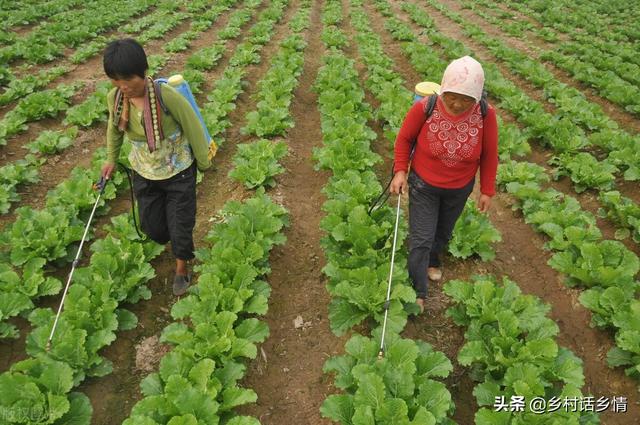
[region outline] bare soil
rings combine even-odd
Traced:
[[[332,422],[320,418],[319,408],[327,394],[331,392],[330,381],[321,371],[326,358],[342,351],[346,338],[337,338],[330,332],[327,314],[329,299],[321,269],[326,262],[320,244],[320,220],[324,214],[319,210],[325,200],[320,191],[327,181],[328,173],[315,171],[311,157],[313,149],[322,145],[319,113],[317,107],[317,95],[312,89],[321,61],[323,48],[319,38],[321,27],[320,14],[323,1],[313,4],[311,15],[312,25],[306,32],[305,64],[294,97],[292,108],[295,126],[288,134],[285,140],[289,148],[289,154],[282,162],[287,171],[279,176],[274,195],[289,211],[291,223],[285,233],[287,240],[285,245],[274,249],[271,256],[272,272],[268,279],[273,289],[266,319],[272,333],[262,347],[262,354],[251,363],[244,384],[258,392],[258,403],[254,406],[248,406],[241,411],[259,418],[263,425],[274,425],[286,423],[307,424],[327,424]]]

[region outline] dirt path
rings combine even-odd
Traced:
[[[614,344],[610,333],[594,329],[589,326],[590,314],[576,299],[582,291],[568,288],[562,283],[563,277],[545,264],[552,255],[541,248],[546,239],[524,223],[520,214],[511,211],[512,200],[507,194],[497,194],[490,213],[491,221],[502,234],[503,242],[496,245],[496,259],[488,263],[473,260],[460,261],[445,257],[445,280],[457,278],[465,279],[476,273],[490,273],[499,276],[506,275],[518,283],[524,293],[536,295],[552,306],[550,317],[555,320],[560,328],[558,343],[569,348],[584,360],[584,371],[586,382],[583,392],[608,397],[618,394],[629,398],[629,412],[623,415],[610,413],[603,415],[603,425],[632,425],[640,413],[640,405],[635,382],[624,375],[622,369],[611,369],[606,366],[606,353]],[[450,389],[457,406],[455,419],[460,423],[472,423],[472,414],[476,410],[475,399],[470,392],[473,384],[468,376],[468,371],[457,366],[455,359],[462,342],[459,338],[460,332],[443,314],[449,301],[441,292],[441,283],[433,287],[433,303],[428,309],[429,314],[409,323],[405,332],[410,337],[423,339],[433,344],[435,348],[443,351],[456,363]],[[401,69],[412,69],[398,52],[397,45],[383,28],[382,17],[371,5],[367,9],[377,33],[382,35],[385,45],[385,52],[394,59]],[[451,36],[444,28],[443,21],[439,16],[434,19],[444,33]],[[395,11],[397,16],[407,22],[406,16],[396,6]],[[404,78],[415,78],[415,74],[402,71]]]
[[[278,177],[278,183],[272,194],[289,211],[291,223],[286,231],[287,241],[285,245],[274,249],[270,259],[272,272],[268,279],[272,287],[269,310],[265,318],[270,328],[270,336],[262,347],[264,354],[251,363],[244,384],[258,393],[258,405],[246,407],[243,412],[258,417],[263,425],[296,424],[327,424],[332,422],[321,419],[319,408],[330,389],[327,377],[323,376],[322,367],[326,359],[342,350],[345,340],[334,337],[329,328],[327,313],[329,296],[325,288],[325,279],[321,271],[325,261],[320,244],[320,221],[324,214],[320,209],[325,200],[321,190],[328,180],[329,173],[314,171],[313,148],[323,145],[316,94],[311,90],[318,70],[322,63],[323,47],[319,37],[322,25],[320,18],[323,2],[314,2],[310,18],[312,23],[306,34],[305,64],[291,106],[296,126],[290,130],[285,140],[289,148],[289,154],[282,162],[288,171]],[[294,325],[296,318],[303,321]]]

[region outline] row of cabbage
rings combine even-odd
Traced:
[[[213,89],[207,97],[208,102],[203,105],[201,112],[211,135],[220,144],[224,143],[223,132],[232,125],[227,115],[235,108],[234,100],[244,91],[243,80],[247,74],[247,67],[252,64],[260,63],[260,51],[273,35],[273,26],[284,16],[284,8],[289,1],[278,1],[271,5],[260,14],[259,21],[250,29],[248,39],[238,45],[235,52],[221,78],[217,80]],[[222,55],[222,49],[219,54]]]
[[[307,45],[302,32],[310,26],[309,18],[311,5],[309,0],[304,0],[301,5],[301,9],[291,21],[289,27],[293,34],[282,41],[277,52],[271,60],[270,68],[258,84],[259,90],[254,97],[256,108],[245,115],[246,125],[242,128],[242,132],[262,139],[237,145],[237,152],[233,159],[234,169],[229,173],[230,177],[242,183],[249,189],[260,187],[272,187],[276,185],[275,176],[284,172],[284,168],[278,161],[287,154],[288,149],[285,142],[268,140],[286,134],[287,129],[294,127],[294,121],[289,111],[294,91],[298,84],[298,79],[302,73],[304,62],[304,52]]]
[[[3,413],[3,423],[14,424],[90,424],[92,410],[88,397],[72,390],[88,377],[99,377],[111,373],[113,366],[111,362],[99,354],[100,350],[109,345],[116,339],[116,331],[135,328],[137,321],[136,315],[118,306],[123,303],[131,304],[150,297],[150,292],[144,284],[155,276],[149,261],[161,252],[162,247],[154,243],[139,240],[128,215],[124,214],[113,219],[107,237],[91,245],[92,254],[88,266],[76,269],[73,280],[50,347],[47,343],[56,315],[51,308],[37,308],[30,313],[28,318],[33,328],[26,340],[26,350],[30,357],[12,365],[10,369],[0,375],[0,408]],[[4,271],[3,278],[11,272]]]
[[[473,393],[480,408],[475,415],[475,424],[482,425],[537,424],[559,423],[571,425],[599,424],[599,419],[595,411],[577,411],[572,406],[563,405],[565,400],[582,399],[583,395],[580,389],[584,384],[582,361],[569,349],[559,346],[556,340],[559,332],[557,324],[547,316],[550,306],[534,296],[522,294],[517,284],[505,277],[500,281],[491,276],[476,276],[469,281],[453,280],[444,284],[444,292],[456,303],[446,311],[455,323],[466,328],[464,345],[458,353],[458,361],[461,365],[470,367],[471,378],[479,382],[474,388]],[[529,403],[537,398],[550,402],[549,409],[542,414],[538,410],[532,411]],[[511,401],[521,397],[523,401],[523,412],[511,411]],[[551,408],[555,404],[559,409]]]
[[[18,329],[7,320],[18,315],[25,316],[33,310],[37,299],[46,295],[55,295],[60,291],[61,285],[59,281],[46,276],[52,267],[65,265],[71,262],[75,254],[75,249],[83,234],[84,222],[88,217],[95,202],[95,192],[92,187],[106,157],[105,150],[100,148],[94,156],[91,167],[87,168],[77,167],[72,171],[71,176],[49,192],[46,197],[46,206],[41,209],[23,207],[16,209],[16,220],[5,228],[0,236],[0,267],[3,272],[0,283],[0,338],[19,338]],[[106,202],[116,197],[116,189],[124,186],[123,176],[116,176],[106,188],[96,211],[97,217],[109,211]],[[93,232],[89,232],[88,238],[93,237]]]
[[[633,42],[627,42],[603,39],[601,31],[596,35],[585,33],[582,23],[576,27],[569,25],[551,23],[547,18],[538,16],[543,24],[548,25],[561,31],[570,33],[573,40],[563,45],[561,49],[549,49],[541,58],[549,61],[570,74],[576,79],[596,89],[601,96],[623,107],[628,111],[637,115],[640,114],[640,106],[634,96],[638,91],[637,84],[630,83],[620,72],[629,77],[628,69],[637,69],[640,63],[634,52],[637,50]],[[508,5],[530,15],[531,11],[521,5],[511,1]],[[575,10],[581,11],[588,16],[588,20],[597,19],[597,14],[592,14],[585,9],[583,4]],[[631,17],[627,17],[627,26],[631,26],[634,21]],[[614,68],[616,64],[620,64],[623,68]],[[585,60],[576,59],[578,55]],[[594,29],[599,26],[594,23]],[[600,12],[601,16],[606,14]]]
[[[166,27],[173,28],[180,22],[189,17],[194,16],[206,8],[212,6],[212,2],[208,0],[199,0],[182,3],[187,12],[178,11],[181,2],[172,6],[167,3],[156,0],[146,0],[142,2],[128,1],[110,4],[98,1],[84,2],[82,6],[56,15],[33,28],[25,36],[17,37],[5,46],[0,48],[0,62],[5,68],[11,63],[20,59],[24,60],[29,64],[40,64],[52,61],[65,53],[65,49],[78,47],[83,44],[91,43],[100,34],[124,24],[153,7],[168,8],[172,13],[165,14],[162,19],[154,19],[148,29],[141,36],[141,42],[155,37],[157,31],[164,31]]]
[[[637,369],[640,358],[640,348],[634,336],[638,334],[638,327],[634,320],[627,320],[638,308],[636,275],[640,266],[637,256],[618,241],[603,240],[592,215],[582,210],[577,200],[552,189],[543,189],[541,183],[549,179],[543,168],[534,164],[507,162],[499,167],[498,181],[518,200],[517,207],[522,209],[527,222],[551,238],[545,247],[557,252],[550,261],[550,265],[567,276],[569,284],[590,287],[581,297],[583,304],[593,312],[593,325],[615,329],[617,347],[610,352],[609,361],[610,366],[628,365],[627,374],[638,377]],[[484,64],[489,91],[501,100],[500,107],[508,110],[502,103],[519,90],[501,75],[493,64]],[[465,47],[449,40],[442,51],[448,57],[445,61],[432,51],[431,56],[426,59],[414,56],[417,60],[412,62],[418,71],[428,64],[431,68],[437,64],[444,69],[447,61],[469,52]],[[507,131],[503,131],[501,136],[508,146],[520,146],[529,135],[510,125]],[[442,39],[430,35],[431,40],[441,45]]]
[[[318,95],[324,146],[313,151],[319,168],[330,169],[333,175],[323,191],[328,199],[322,207],[328,215],[322,219],[321,227],[328,235],[321,240],[328,263],[322,271],[330,278],[327,288],[332,297],[329,309],[330,327],[338,335],[363,322],[372,326],[382,323],[392,247],[389,235],[393,232],[394,210],[385,205],[367,215],[368,204],[382,189],[370,167],[381,160],[369,147],[376,135],[367,125],[367,120],[372,118],[371,108],[364,102],[364,96],[353,61],[345,57],[340,48],[346,46],[346,37],[338,27],[342,20],[341,3],[336,1],[328,1],[323,12],[323,38],[327,51],[313,89]],[[398,334],[405,326],[408,312],[403,306],[414,307],[415,294],[407,283],[406,256],[402,248],[398,246],[389,306],[388,334],[385,340],[385,356],[378,358],[381,336],[379,326],[370,337],[354,334],[345,346],[346,355],[329,358],[323,370],[336,374],[335,385],[345,393],[328,396],[321,408],[322,415],[342,424],[363,423],[452,423],[447,417],[453,410],[451,396],[443,384],[431,378],[445,378],[453,367],[442,353],[435,352],[427,343],[401,338]],[[403,220],[400,226],[399,241],[406,237],[406,224]]]
[[[548,414],[543,417],[528,410],[522,413],[494,410],[495,401],[503,397],[508,401],[513,396],[520,396],[530,400],[536,397],[563,399],[563,397],[578,397],[583,384],[582,361],[567,349],[558,347],[555,341],[558,331],[557,325],[546,316],[550,307],[534,297],[522,295],[516,283],[504,277],[501,285],[492,276],[479,276],[474,278],[474,282],[451,281],[445,284],[444,291],[458,304],[447,311],[456,323],[467,328],[465,345],[458,354],[460,364],[471,367],[472,378],[480,383],[473,389],[478,405],[482,407],[476,414],[476,423],[481,424],[537,423],[536,420],[549,420]],[[387,28],[394,38],[402,43],[402,48],[414,68],[428,79],[434,79],[442,73],[447,63],[413,34],[410,28],[396,19],[389,4],[384,0],[378,0],[375,4],[387,20]],[[597,419],[589,414],[562,411],[552,413],[552,420],[561,420],[565,423],[597,423]],[[501,152],[503,160],[522,150],[524,138],[517,140],[505,140],[505,148]],[[516,128],[501,134],[501,140],[510,139]]]
[[[269,273],[268,257],[272,246],[286,242],[282,230],[288,221],[286,210],[272,201],[260,188],[255,196],[243,202],[229,201],[221,211],[222,221],[216,224],[205,238],[212,247],[196,252],[200,264],[194,269],[200,275],[186,297],[175,303],[170,314],[176,321],[163,329],[160,340],[173,346],[172,350],[161,359],[158,372],[147,376],[141,383],[142,399],[136,403],[124,425],[179,424],[208,424],[249,425],[260,424],[256,418],[236,415],[232,408],[256,401],[257,396],[253,390],[243,388],[238,385],[246,370],[243,360],[255,358],[257,353],[256,344],[261,342],[270,334],[267,325],[253,316],[266,314],[271,287],[261,278]]]
[[[0,20],[2,23],[0,35],[0,43],[5,44],[12,43],[16,37],[16,33],[10,29],[17,26],[28,25],[40,20],[62,13],[83,3],[83,0],[51,0],[43,2],[28,2],[16,1],[6,5],[0,13]]]
[[[580,61],[591,64],[599,70],[612,72],[631,84],[640,85],[640,65],[628,61],[610,51],[603,51],[591,44],[569,40],[561,40],[558,34],[549,27],[538,27],[527,20],[518,19],[517,15],[509,9],[505,10],[493,2],[486,0],[481,0],[473,3],[467,1],[463,2],[463,7],[471,10],[479,16],[496,26],[500,23],[499,28],[515,38],[526,39],[526,34],[530,32],[541,38],[554,44],[554,51],[565,56],[567,61]],[[533,43],[528,43],[533,50],[537,49]]]
[[[78,8],[59,14],[37,26],[22,37],[18,37],[10,44],[0,48],[0,63],[5,70],[2,81],[9,81],[14,78],[14,73],[7,69],[12,62],[22,59],[28,64],[40,64],[51,61],[64,54],[64,50],[68,47],[75,47],[105,31],[109,30],[144,12],[155,4],[158,0],[130,1],[119,2],[120,7],[114,7],[115,3],[108,5],[103,2],[89,2]]]
[[[637,86],[639,65],[632,63],[627,63],[621,58],[613,56],[609,53],[603,53],[597,48],[584,42],[566,42],[558,46],[555,42],[553,48],[544,50],[535,48],[539,60],[550,62],[559,68],[565,70],[577,80],[592,86],[596,89],[601,96],[631,112],[636,114],[640,113],[640,105],[635,99],[640,92]],[[476,13],[492,25],[501,26],[504,18],[490,15],[475,8]],[[466,1],[462,4],[474,7],[475,3]]]
[[[0,86],[6,86],[5,90],[0,97],[0,107],[46,86],[55,79],[70,72],[72,68],[69,64],[65,64],[41,70],[36,74],[28,72],[41,67],[37,64],[23,63],[12,71],[8,66],[3,68],[3,72],[0,76]],[[74,49],[76,50],[65,58],[73,64],[79,64],[85,61],[102,50],[107,42],[108,38],[102,35],[96,35],[91,41],[85,40]],[[136,16],[135,21],[145,21],[151,18],[158,18],[163,15],[159,11],[175,12],[179,5],[174,3],[156,2],[155,6],[148,4],[147,8],[156,7],[156,10],[142,17]],[[140,13],[133,10],[131,16],[126,17],[123,22]],[[46,61],[53,61],[57,57],[51,57]],[[124,30],[132,24],[127,24],[123,26]],[[24,38],[17,44],[25,43]],[[74,11],[75,15],[80,12]]]
[[[567,2],[556,4],[548,0],[539,1],[537,5],[507,0],[505,5],[535,20],[545,27],[552,28],[562,34],[566,34],[574,41],[590,43],[603,52],[609,52],[633,63],[640,64],[640,60],[635,53],[636,49],[633,43],[637,39],[638,25],[632,14],[635,10],[626,2],[621,2],[614,4],[603,2],[591,2],[587,3]],[[594,22],[594,25],[584,29],[584,21]],[[570,8],[572,13],[561,12],[561,8]],[[615,19],[616,23],[612,25],[610,19]]]
[[[133,407],[130,417],[123,424],[214,424],[245,425],[260,424],[256,418],[236,415],[232,408],[256,401],[257,395],[253,390],[239,387],[238,383],[247,371],[243,360],[255,358],[257,353],[256,344],[263,342],[270,332],[267,325],[251,315],[266,315],[271,287],[261,278],[269,273],[268,256],[272,247],[286,242],[282,230],[288,223],[287,210],[273,202],[263,188],[274,175],[264,168],[262,184],[255,185],[258,189],[256,195],[244,202],[228,201],[220,212],[221,219],[211,230],[205,239],[212,247],[197,251],[199,279],[186,297],[178,301],[171,310],[172,317],[177,320],[162,331],[161,341],[173,345],[172,351],[162,358],[158,372],[148,376],[140,383],[144,398]],[[308,1],[292,20],[292,25],[301,30],[307,27],[301,23],[308,17]],[[247,154],[246,161],[261,163],[259,152]],[[281,10],[285,2],[272,6]],[[239,46],[235,54],[244,52],[244,48]],[[278,62],[282,55],[275,55],[274,63]],[[280,47],[286,52],[287,43]],[[259,28],[262,19],[254,28]]]

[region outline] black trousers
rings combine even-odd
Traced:
[[[409,246],[410,250],[408,262],[409,274],[418,297],[425,298],[427,294],[428,278],[427,267],[440,267],[439,256],[451,237],[456,222],[463,210],[466,202],[473,189],[475,178],[466,185],[458,189],[446,189],[433,186],[425,182],[415,173],[411,171],[408,178],[409,188]]]
[[[171,241],[172,251],[175,257],[182,260],[189,260],[194,258],[193,229],[195,225],[196,205],[196,168],[195,161],[191,166],[179,173],[165,180],[149,180],[134,172],[133,187],[138,204],[141,226],[142,230],[154,241],[161,244]]]

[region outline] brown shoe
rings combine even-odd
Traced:
[[[440,268],[434,267],[428,267],[427,271],[429,279],[433,281],[440,281],[442,278],[442,271]]]
[[[425,309],[425,299],[423,298],[417,298],[416,301],[416,303],[420,309],[420,314],[423,314]]]

